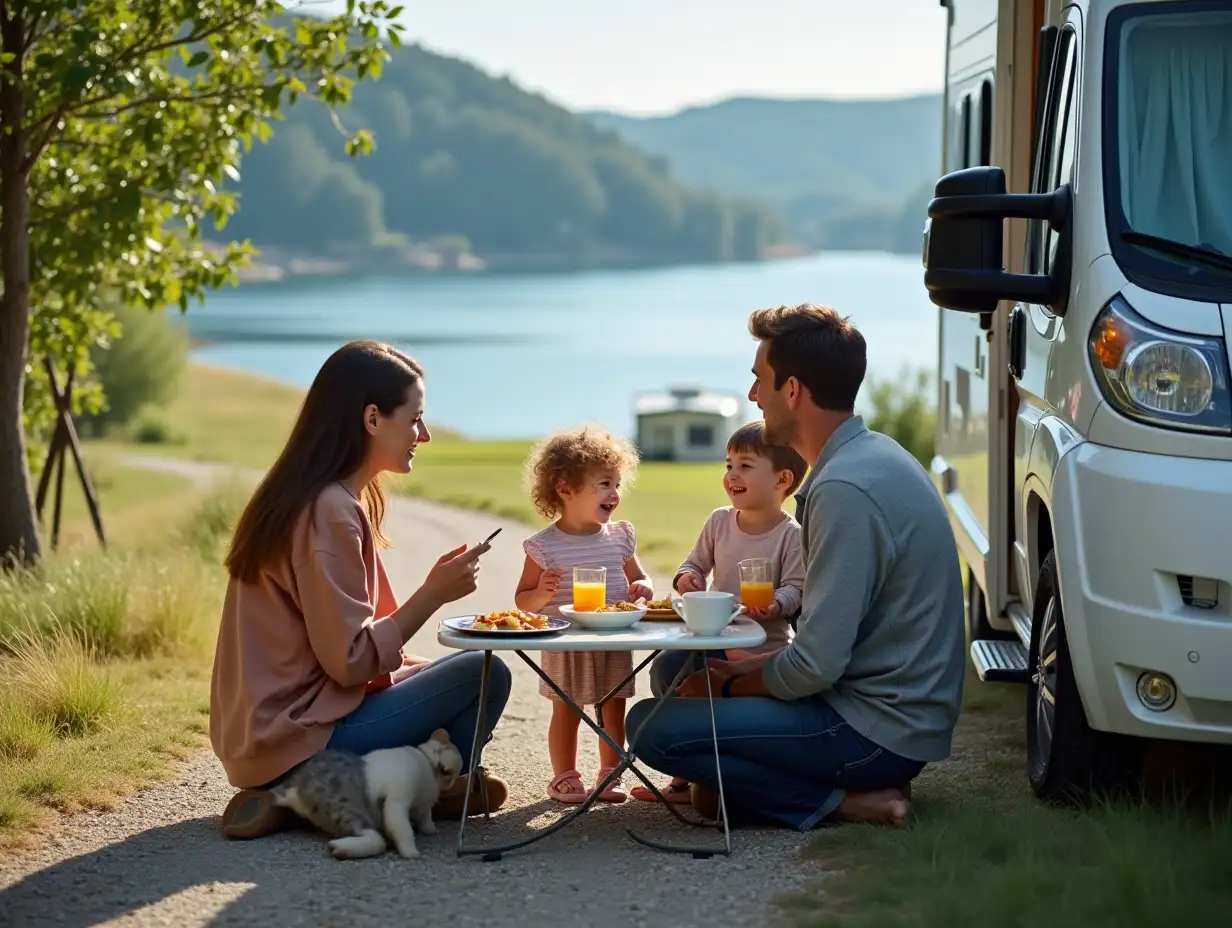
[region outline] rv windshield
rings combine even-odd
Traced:
[[[1115,162],[1108,164],[1110,237],[1117,259],[1130,275],[1151,288],[1194,298],[1227,299],[1232,290],[1232,0],[1209,2],[1132,4],[1121,8],[1109,19],[1105,137],[1107,150],[1116,152]]]

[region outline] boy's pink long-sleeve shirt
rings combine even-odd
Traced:
[[[707,519],[692,550],[677,570],[675,577],[689,570],[705,581],[713,570],[712,589],[734,594],[740,600],[740,577],[738,563],[744,559],[760,557],[769,559],[776,600],[782,608],[782,618],[762,623],[768,636],[766,642],[751,652],[758,653],[780,649],[790,641],[790,626],[786,619],[800,608],[805,575],[800,524],[785,513],[784,520],[765,533],[749,536],[738,527],[735,508],[727,506],[714,510]]]

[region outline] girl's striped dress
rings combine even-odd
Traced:
[[[624,562],[636,552],[635,530],[627,520],[604,524],[600,531],[592,535],[581,536],[564,533],[554,523],[523,542],[525,553],[543,569],[558,567],[563,571],[559,587],[554,597],[542,611],[546,615],[560,617],[559,606],[572,603],[573,567],[606,567],[606,602],[611,604],[628,598],[629,588],[624,569]],[[632,672],[632,652],[559,652],[541,651],[540,666],[549,677],[580,706],[593,705]],[[615,696],[629,699],[634,693],[634,685],[631,679]],[[560,698],[540,679],[539,693],[558,702]]]

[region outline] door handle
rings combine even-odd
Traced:
[[[1021,304],[1016,304],[1009,317],[1008,336],[1008,360],[1007,365],[1010,375],[1016,379],[1021,379],[1025,371],[1026,351],[1026,313]]]

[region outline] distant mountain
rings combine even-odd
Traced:
[[[603,111],[586,113],[595,125],[614,131],[632,145],[665,159],[682,181],[734,195],[749,196],[772,201],[788,221],[795,237],[814,245],[915,250],[923,220],[923,206],[940,171],[942,102],[939,94],[872,100],[789,100],[737,98],[660,117],[634,117]]]
[[[250,239],[261,249],[311,257],[376,260],[412,260],[415,244],[455,253],[473,249],[492,266],[574,266],[595,263],[756,260],[785,236],[778,213],[754,198],[720,193],[678,180],[663,159],[650,156],[580,116],[468,63],[412,45],[393,51],[380,80],[361,83],[339,117],[348,127],[373,129],[377,148],[368,157],[347,158],[337,129],[324,108],[304,102],[289,109],[268,144],[255,146],[242,161],[238,211],[227,232]]]

